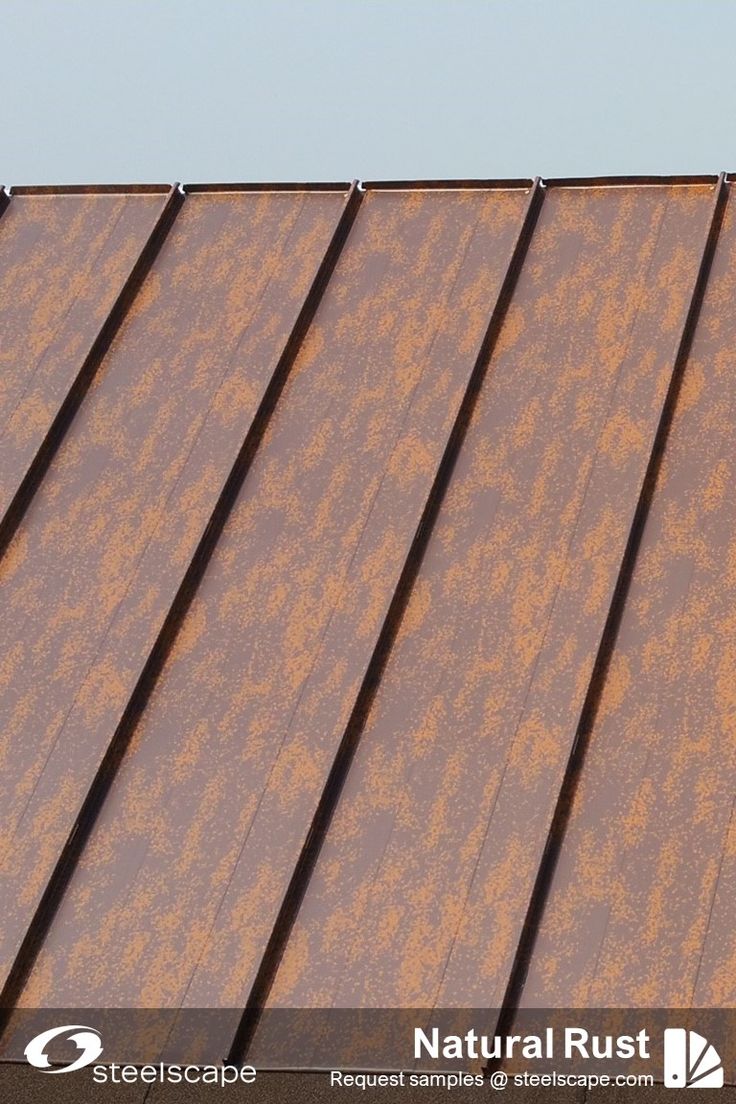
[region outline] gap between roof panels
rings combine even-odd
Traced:
[[[352,186],[351,182],[306,182],[302,183],[288,182],[232,182],[230,183],[192,183],[183,185],[183,191],[187,194],[226,192],[272,192],[276,191],[293,192],[348,192]]]
[[[164,184],[73,184],[71,185],[12,185],[9,190],[10,194],[14,196],[33,195],[72,195],[95,194],[166,194],[179,185]]]
[[[719,180],[718,174],[704,175],[651,175],[571,177],[562,177],[544,178],[543,183],[548,187],[578,187],[582,188],[644,186],[683,185],[716,185]]]
[[[499,179],[454,179],[442,180],[438,179],[420,180],[378,180],[362,181],[360,185],[362,190],[435,190],[496,189],[522,188],[531,189],[534,183],[534,179],[518,178],[503,178]]]

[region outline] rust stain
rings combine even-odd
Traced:
[[[692,292],[712,210],[713,188],[703,187],[552,189],[547,197],[478,406],[421,567],[418,582],[380,685],[348,779],[270,995],[272,1007],[498,1007],[501,1003],[605,619]],[[251,1056],[263,1061],[257,1034]]]
[[[3,657],[0,691],[0,868],[5,909],[0,958],[6,976],[61,849],[113,735],[270,380],[345,204],[343,193],[222,193],[189,196],[93,383],[0,568],[0,653]],[[131,858],[135,855],[134,831],[129,841]],[[192,618],[189,636],[200,623]]]
[[[56,416],[87,355],[166,203],[167,193],[14,195],[0,222],[0,518],[4,514]]]
[[[733,1007],[736,1002],[736,932],[733,917],[736,894],[736,824],[733,817],[736,770],[736,573],[735,512],[728,489],[733,485],[736,394],[733,349],[736,332],[736,214],[732,189],[702,309],[613,655],[611,673],[604,690],[524,992],[525,1006]]]
[[[614,185],[549,187],[503,327],[352,763],[267,1000],[270,1008],[494,1008],[502,1002],[603,632],[708,234],[715,189],[706,182]],[[161,1018],[160,1047],[169,1060],[195,1060],[191,1046],[230,1047],[405,565],[517,241],[528,196],[521,186],[369,188],[226,524],[27,980],[19,1006],[228,1010],[214,1039],[193,1041]],[[301,190],[190,193],[0,565],[0,960],[6,977],[260,404],[345,205],[343,192]],[[732,513],[736,304],[736,199],[731,195],[601,699],[521,1000],[526,1007],[735,1005],[736,778],[736,541]],[[17,195],[0,221],[0,495],[12,496],[163,206],[163,194]],[[246,1057],[262,1064],[275,1054],[264,1025]]]
[[[494,307],[528,200],[524,190],[468,190],[407,193],[368,192],[272,420],[156,689],[133,740],[22,997],[22,1004],[234,1007],[244,1004],[371,655]]]

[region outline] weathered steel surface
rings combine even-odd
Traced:
[[[269,997],[269,1007],[498,1007],[504,999],[533,889],[564,775],[579,775],[563,840],[532,949],[523,1006],[736,1005],[734,742],[736,508],[732,504],[736,395],[731,350],[736,339],[736,197],[732,196],[628,591],[590,736],[575,772],[568,764],[672,374],[713,211],[713,180],[558,181],[552,186],[421,564],[416,535],[473,371],[530,201],[525,182],[379,185],[369,189],[309,332],[303,328],[347,226],[345,190],[246,186],[192,188],[95,376],[0,565],[0,976],[13,994],[35,960],[19,1004],[225,1008],[207,1057],[226,1052],[245,1004],[266,993],[270,967],[289,937]],[[37,190],[15,195],[0,222],[0,514],[17,491],[161,215],[165,190]],[[408,563],[420,566],[384,669],[375,655]],[[155,1037],[168,1057],[195,1059],[194,1041],[169,1013]],[[93,831],[67,886],[56,865],[69,839],[83,840]],[[307,890],[293,929],[283,907],[296,866]],[[347,765],[345,729],[361,737],[339,799],[334,764]],[[248,1059],[269,1060],[266,1023],[249,1046]],[[149,701],[142,676],[172,646]],[[223,519],[235,504],[187,613],[187,605]],[[323,839],[313,817],[335,800],[338,806]],[[322,841],[315,871],[298,859],[313,840]],[[17,1057],[28,1039],[10,1031],[2,1050]],[[38,909],[50,877],[57,913]],[[123,762],[101,804],[116,747]],[[28,929],[43,938],[37,960]]]
[[[5,513],[61,407],[165,205],[167,189],[151,194],[94,192],[83,194],[55,193],[14,195],[0,221],[0,520]]]
[[[550,189],[479,402],[330,829],[271,993],[271,1006],[497,1007],[501,1004],[612,596],[687,314],[713,211],[713,185]],[[257,1034],[251,1054],[260,1059]]]
[[[528,200],[527,188],[504,190],[368,192],[265,437],[52,927],[22,998],[23,1003],[243,1007],[361,684],[493,310]]]
[[[345,205],[344,194],[286,193],[199,194],[188,198],[0,566],[0,843],[3,913],[1,951],[2,975],[6,978],[42,893],[85,798],[264,395]],[[136,813],[117,825],[129,842],[129,861],[135,857]],[[67,958],[72,965],[77,951],[69,946]],[[150,796],[152,780],[139,779]]]
[[[736,448],[736,202],[732,190],[709,282],[616,643],[523,993],[524,1005],[727,1007],[736,1006],[736,839],[733,813],[736,772],[736,505],[733,494]]]

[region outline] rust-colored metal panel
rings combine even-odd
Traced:
[[[329,831],[272,989],[270,1007],[499,1007],[503,1000],[556,801],[577,727],[678,353],[714,211],[715,185],[550,188],[479,401]],[[255,1062],[264,1058],[257,1033],[250,1054]]]
[[[736,469],[736,370],[736,198],[732,187],[701,313],[615,645],[522,996],[525,1006],[574,1005],[578,1006],[729,1007],[736,1005],[736,839],[733,813],[736,772],[736,505],[732,491]]]
[[[351,233],[247,478],[29,979],[21,1004],[122,1005],[243,1008],[372,655],[484,338],[529,202],[528,188],[366,192]]]
[[[88,358],[100,333],[166,206],[168,189],[164,187],[153,193],[92,191],[82,194],[62,189],[13,195],[0,221],[0,516],[2,520]]]
[[[48,881],[112,740],[235,463],[252,428],[346,205],[344,193],[214,193],[188,197],[0,566],[0,845],[4,910],[0,959],[6,979]]]

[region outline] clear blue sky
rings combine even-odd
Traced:
[[[6,184],[99,181],[293,180],[318,179],[696,172],[735,169],[736,3],[721,0],[299,0],[0,0],[0,180]]]

